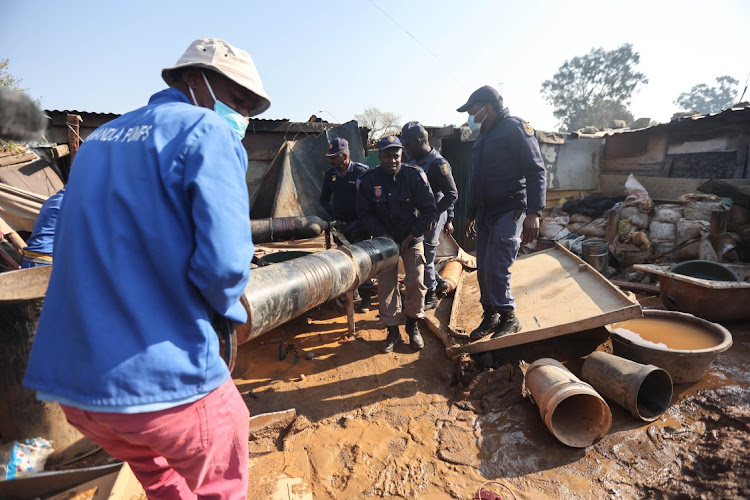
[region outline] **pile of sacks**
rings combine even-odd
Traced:
[[[698,193],[685,194],[679,197],[680,204],[669,204],[653,205],[645,189],[631,175],[626,184],[629,194],[622,206],[618,207],[618,237],[611,245],[614,254],[624,265],[652,261],[680,261],[697,259],[719,261],[725,256],[732,260],[737,258],[726,254],[735,248],[739,237],[733,233],[727,233],[725,245],[718,256],[709,240],[711,214],[715,211],[729,210],[733,201],[715,195]]]
[[[606,238],[608,220],[617,222],[616,233],[609,241],[610,250],[623,266],[654,261],[680,261],[697,259],[717,261],[724,260],[734,261],[743,257],[743,250],[750,258],[750,210],[732,204],[732,200],[709,194],[693,193],[680,196],[679,203],[655,205],[645,188],[630,174],[624,186],[626,196],[618,199],[596,195],[566,202],[541,221],[540,238],[557,241],[575,252],[580,253],[582,241],[589,238]],[[711,213],[723,210],[731,210],[728,231],[718,256],[709,240]]]

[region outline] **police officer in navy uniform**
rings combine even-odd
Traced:
[[[361,163],[351,161],[348,140],[337,137],[331,140],[326,156],[332,168],[326,171],[319,199],[321,204],[330,217],[339,223],[339,227],[348,243],[353,243],[367,238],[366,232],[358,222],[356,207],[356,182],[360,175],[367,171],[368,167]],[[361,298],[360,311],[365,312],[369,311],[371,299],[372,281],[369,280],[357,289]],[[333,203],[330,202],[333,195]]]
[[[348,242],[355,242],[359,233],[356,206],[356,180],[369,168],[365,165],[350,160],[349,144],[345,138],[332,138],[326,155],[332,168],[326,171],[319,200],[325,210],[331,218],[342,223],[341,229]],[[330,202],[333,195],[333,203]]]
[[[478,276],[480,288],[480,301],[484,310],[483,319],[480,324],[469,336],[473,341],[490,334],[494,338],[519,331],[521,326],[514,312],[516,305],[510,289],[510,267],[516,258],[520,245],[535,241],[539,233],[539,221],[546,197],[546,174],[538,142],[530,125],[521,119],[510,115],[508,109],[503,107],[503,99],[495,89],[484,85],[471,94],[467,102],[456,110],[469,113],[468,125],[478,136],[473,146],[472,197],[470,201],[466,229],[468,233],[476,231]]]
[[[424,246],[426,263],[424,280],[426,288],[425,309],[431,309],[437,306],[438,300],[436,294],[439,276],[436,274],[434,260],[441,230],[449,235],[453,233],[454,206],[458,198],[458,193],[450,165],[429,143],[428,134],[424,127],[417,121],[412,121],[407,123],[402,127],[401,138],[404,148],[410,159],[409,163],[421,167],[426,174],[436,200],[438,217],[436,223],[429,228],[424,237]]]
[[[369,170],[360,177],[357,198],[357,211],[360,222],[372,237],[388,236],[399,244],[401,258],[404,263],[406,292],[403,307],[406,318],[406,332],[409,336],[412,347],[418,350],[423,348],[424,344],[417,325],[417,318],[424,318],[424,299],[426,289],[424,283],[424,234],[437,217],[435,200],[426,176],[420,167],[401,164],[402,145],[398,137],[389,135],[382,138],[378,145],[380,166]],[[390,353],[401,340],[399,328],[399,314],[402,310],[398,284],[398,265],[377,275],[380,318],[387,327],[388,334],[383,349]]]

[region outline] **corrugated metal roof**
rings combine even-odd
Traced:
[[[701,120],[736,120],[743,119],[745,114],[750,114],[750,103],[741,103],[716,113],[706,114],[696,114],[673,119],[669,122],[661,123],[642,128],[630,129],[605,130],[592,134],[585,134],[577,132],[571,132],[569,136],[576,137],[604,137],[616,134],[635,132],[650,129],[654,129],[678,126],[682,124],[689,123]]]

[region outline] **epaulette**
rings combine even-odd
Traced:
[[[402,167],[408,167],[416,170],[417,172],[424,181],[425,183],[429,184],[429,182],[425,172],[424,171],[421,167],[417,165],[403,164],[402,163]]]
[[[521,118],[514,116],[509,117],[515,120],[520,124],[522,129],[527,136],[531,137],[535,135],[535,132],[533,128],[530,124]]]

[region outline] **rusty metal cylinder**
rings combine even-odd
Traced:
[[[670,406],[673,390],[672,379],[666,371],[656,366],[648,364],[643,364],[603,352],[596,351],[588,356],[582,367],[582,379],[589,383],[606,398],[616,402],[629,411],[635,417],[645,421],[654,421]]]
[[[328,229],[329,223],[315,216],[299,216],[297,217],[269,218],[263,219],[251,219],[251,230],[254,243],[265,243],[315,238]]]
[[[530,365],[525,375],[525,384],[538,407],[541,416],[545,424],[554,436],[563,443],[571,447],[584,448],[595,443],[605,436],[611,426],[611,413],[609,407],[601,396],[588,384],[580,380],[559,362],[550,358],[540,358]]]
[[[240,344],[257,337],[321,304],[333,298],[340,296],[381,272],[397,264],[399,255],[398,245],[392,240],[382,237],[317,253],[285,262],[253,270],[241,301],[248,311],[247,329],[239,329],[237,340]]]
[[[440,275],[446,283],[447,286],[440,291],[445,295],[447,295],[455,290],[461,277],[463,270],[463,263],[456,261],[452,261],[447,263],[446,263],[440,273]]]

